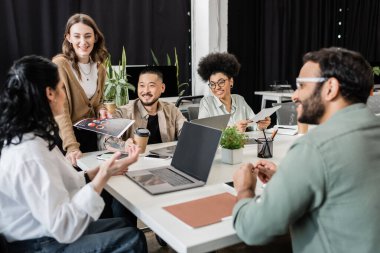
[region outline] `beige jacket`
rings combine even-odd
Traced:
[[[78,150],[80,145],[76,140],[73,129],[73,124],[85,118],[91,117],[95,117],[99,109],[103,107],[102,102],[103,92],[105,83],[106,73],[104,66],[102,64],[98,64],[98,71],[97,88],[94,96],[89,100],[74,73],[71,67],[71,62],[63,55],[61,54],[54,57],[53,61],[58,67],[61,80],[63,81],[65,86],[67,99],[64,105],[64,114],[56,117],[56,120],[60,130],[60,136],[63,142],[63,148],[68,152]]]
[[[157,113],[158,117],[159,127],[162,142],[169,142],[177,140],[180,133],[183,125],[186,119],[178,108],[174,104],[158,100],[158,109]],[[140,127],[145,128],[147,127],[148,119],[149,115],[138,98],[137,100],[130,101],[129,104],[118,108],[114,116],[116,118],[123,118],[132,119],[136,121],[127,131],[124,135],[123,140],[133,137],[133,133],[135,129]],[[102,138],[101,143],[99,143],[101,147],[105,148],[105,143],[114,147],[118,146],[123,145],[124,142],[122,142],[116,138]]]

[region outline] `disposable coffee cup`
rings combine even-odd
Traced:
[[[301,134],[302,135],[307,133],[308,131],[308,124],[306,124],[298,122],[298,134]]]
[[[270,138],[264,139],[266,138],[258,138],[257,141],[258,142],[257,149],[257,157],[262,158],[272,158],[273,156],[273,140]]]
[[[148,129],[144,128],[137,128],[134,133],[134,143],[140,147],[140,153],[145,153],[146,148],[150,134],[150,132]]]

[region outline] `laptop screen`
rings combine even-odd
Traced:
[[[212,165],[222,132],[216,129],[206,127],[201,125],[185,122],[182,129],[171,164],[175,168],[199,180],[206,182]]]

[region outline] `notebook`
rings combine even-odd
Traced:
[[[158,194],[192,188],[203,186],[207,181],[222,132],[217,129],[211,128],[196,124],[185,122],[183,126],[179,140],[170,165],[140,170],[128,171],[125,175],[151,194]]]
[[[227,126],[230,118],[230,114],[226,114],[224,115],[216,116],[205,118],[192,120],[191,123],[192,123],[221,130],[224,130]],[[160,155],[168,156],[172,157],[176,148],[176,145],[173,145],[169,146],[152,150],[149,151],[150,153]]]

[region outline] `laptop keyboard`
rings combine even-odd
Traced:
[[[149,172],[160,177],[160,179],[161,179],[173,186],[183,185],[187,184],[192,183],[192,181],[167,168],[161,168],[163,169],[151,170]]]

